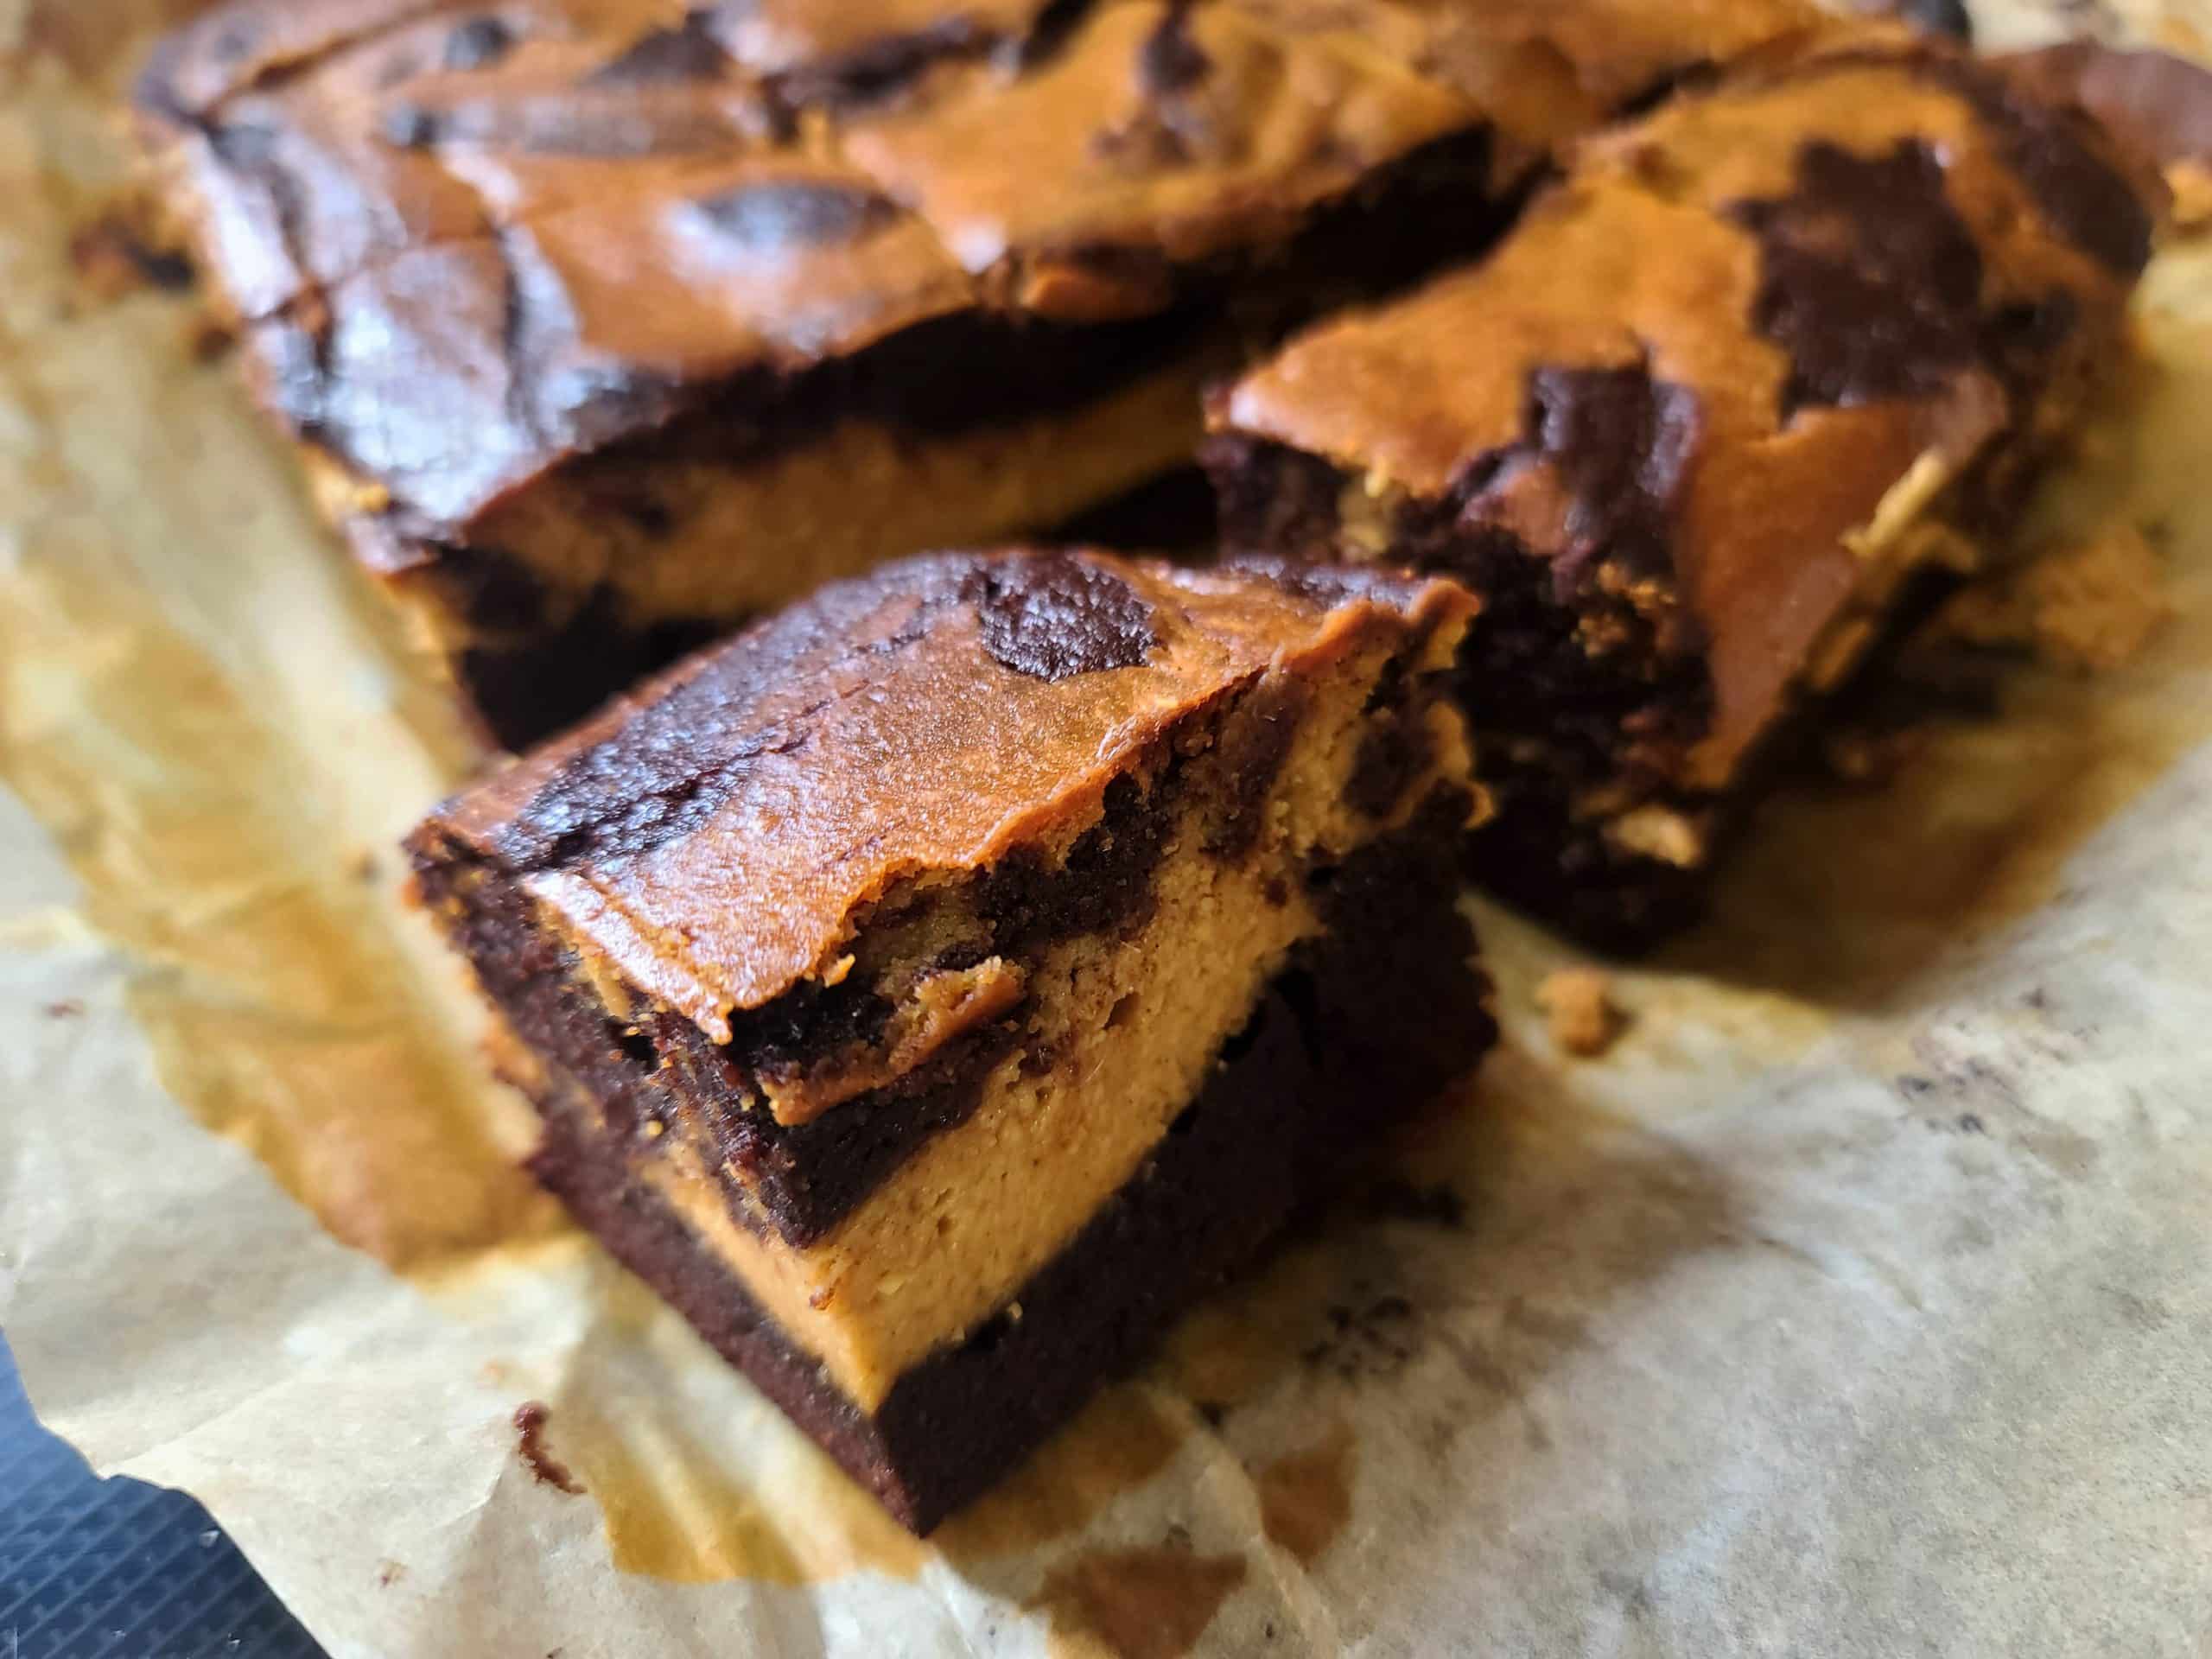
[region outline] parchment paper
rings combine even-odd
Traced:
[[[99,1465],[194,1491],[336,1656],[1537,1653],[2212,1654],[2212,244],[2162,255],[2139,310],[2148,367],[2034,532],[2059,538],[2134,523],[2161,549],[2174,616],[2134,665],[2091,680],[2022,668],[2003,680],[2001,717],[1939,723],[1886,789],[1792,787],[1764,817],[1708,930],[1617,986],[1633,1027],[1601,1061],[1558,1055],[1533,1007],[1533,984],[1567,953],[1529,926],[1480,912],[1510,1034],[1471,1096],[1409,1137],[1386,1185],[1189,1324],[1143,1378],[1115,1389],[1004,1493],[916,1545],[514,1173],[529,1125],[476,1065],[469,1003],[423,925],[397,905],[392,842],[452,777],[463,747],[387,668],[379,629],[219,362],[202,360],[189,299],[120,288],[98,228],[118,180],[106,99],[172,3],[0,0],[0,1316],[40,1410]],[[2176,9],[2065,7],[2078,21],[2191,48],[2212,35]],[[550,1408],[534,1465],[513,1419],[527,1401]],[[2050,28],[2023,13],[1986,20],[2013,42]]]

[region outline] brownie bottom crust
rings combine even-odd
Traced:
[[[1424,827],[1368,849],[1327,875],[1321,902],[1331,925],[1268,985],[1250,1020],[1224,1047],[1208,1081],[1138,1173],[991,1320],[907,1370],[872,1414],[849,1400],[630,1165],[626,1142],[607,1130],[584,1089],[556,1069],[542,1072],[531,1090],[545,1128],[531,1170],[604,1244],[681,1313],[906,1526],[922,1534],[996,1483],[1075,1412],[1103,1382],[1137,1364],[1179,1313],[1253,1260],[1294,1216],[1324,1195],[1347,1158],[1471,1068],[1495,1038],[1487,982],[1473,965],[1474,938],[1455,904],[1457,880],[1447,838]]]

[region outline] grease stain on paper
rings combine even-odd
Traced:
[[[580,1488],[599,1506],[613,1562],[619,1572],[674,1583],[702,1584],[741,1580],[795,1586],[830,1581],[864,1570],[908,1580],[917,1577],[929,1553],[794,1430],[778,1421],[768,1431],[793,1442],[777,1454],[773,1479],[732,1469],[714,1446],[693,1436],[675,1411],[616,1411],[609,1405],[565,1401],[551,1415],[550,1433]]]
[[[1352,1481],[1356,1465],[1356,1443],[1351,1422],[1339,1417],[1315,1445],[1265,1465],[1253,1475],[1265,1535],[1308,1568],[1314,1564],[1346,1525],[1351,1514]]]
[[[933,1554],[966,1568],[1009,1561],[1087,1528],[1101,1510],[1157,1476],[1181,1446],[1185,1433],[1169,1409],[1139,1384],[1113,1386],[992,1492],[945,1522],[928,1541],[914,1540],[793,1427],[765,1417],[744,1449],[748,1466],[735,1468],[715,1445],[692,1433],[690,1410],[678,1400],[663,1410],[627,1395],[618,1402],[588,1385],[556,1408],[538,1446],[556,1447],[560,1462],[599,1509],[614,1567],[623,1573],[687,1585],[745,1580],[794,1586],[824,1582],[861,1571],[912,1580]]]
[[[86,919],[135,962],[128,998],[167,1090],[207,1128],[246,1147],[336,1237],[402,1269],[562,1228],[557,1209],[516,1166],[529,1130],[429,1006],[432,995],[394,941],[391,895],[363,888],[327,836],[297,755],[268,729],[214,662],[162,622],[144,595],[116,591],[96,573],[31,567],[0,577],[0,776],[49,828],[82,885]]]
[[[380,696],[363,586],[326,545],[290,472],[225,374],[190,362],[176,323],[189,307],[144,294],[79,315],[70,233],[120,165],[78,105],[41,76],[23,94],[23,120],[47,120],[37,143],[0,148],[0,191],[19,207],[4,236],[11,283],[0,325],[0,776],[50,831],[80,884],[86,922],[129,962],[129,1000],[166,1090],[202,1125],[245,1146],[336,1238],[411,1271],[563,1227],[557,1208],[516,1166],[531,1136],[527,1110],[484,1075],[466,982],[397,902],[396,884],[359,880],[359,852],[384,843],[449,779],[456,756],[449,719],[419,723],[404,696]],[[27,37],[50,57],[54,34],[92,10],[56,2],[28,14]],[[109,20],[92,45],[128,37]]]
[[[1047,1651],[1056,1659],[1180,1659],[1199,1642],[1224,1602],[1243,1581],[1248,1567],[1241,1556],[1204,1556],[1168,1548],[1088,1551],[1051,1571],[1034,1604],[1048,1613],[1052,1632]]]
[[[1144,1484],[1167,1466],[1187,1437],[1187,1421],[1141,1382],[1113,1384],[995,1490],[944,1523],[931,1541],[955,1561],[1007,1557],[1081,1530],[1113,1500]]]

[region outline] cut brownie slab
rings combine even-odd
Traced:
[[[1935,45],[1855,49],[1741,77],[1586,145],[1570,172],[1485,262],[1383,308],[1317,327],[1213,402],[1209,452],[1230,543],[1323,559],[1402,561],[1465,578],[1486,600],[1465,653],[1465,694],[1498,812],[1476,840],[1481,874],[1507,894],[1610,944],[1641,944],[1690,915],[1719,840],[1758,760],[1793,709],[1847,674],[1928,571],[1969,564],[2072,427],[2094,380],[2121,358],[2124,306],[2150,247],[2145,188],[2087,124],[2018,93],[1986,66]]]
[[[1384,573],[1176,569],[1085,552],[931,556],[835,587],[690,662],[442,809],[411,840],[421,886],[512,1033],[506,1065],[545,1118],[537,1171],[584,1221],[909,1524],[924,1529],[1008,1468],[1193,1296],[1247,1259],[1340,1160],[1472,1064],[1493,1033],[1455,893],[1457,843],[1479,805],[1450,672],[1475,607],[1456,583]]]
[[[543,736],[688,643],[889,556],[1048,525],[1190,457],[1199,436],[1198,376],[1332,299],[1389,289],[1486,242],[1554,143],[1671,79],[1796,35],[1808,15],[1795,0],[1656,8],[1637,0],[1561,0],[1475,8],[1377,0],[762,0],[685,7],[663,0],[232,0],[170,40],[147,71],[139,101],[167,193],[240,329],[260,397],[306,448],[326,502],[496,737]]]

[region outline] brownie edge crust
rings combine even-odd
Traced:
[[[1192,1298],[1246,1261],[1352,1151],[1472,1065],[1494,1033],[1455,887],[1458,840],[1484,810],[1451,677],[1475,605],[1455,583],[1393,574],[1254,566],[1195,572],[1091,553],[1016,553],[914,560],[837,587],[696,659],[443,808],[410,841],[422,892],[502,1016],[504,1069],[545,1119],[538,1173],[588,1224],[910,1524],[925,1527],[1020,1456]]]

